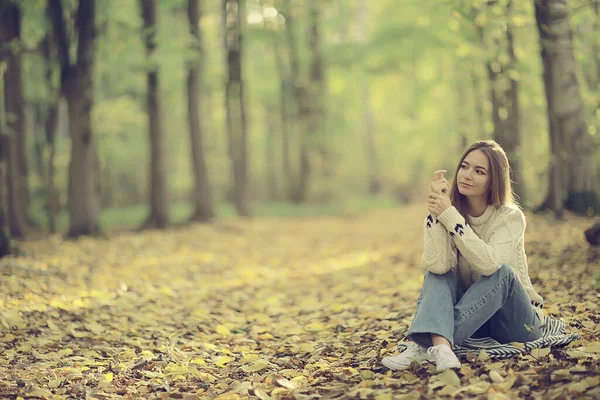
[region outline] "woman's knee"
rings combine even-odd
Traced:
[[[515,273],[512,267],[508,264],[504,264],[492,275],[496,275],[502,278],[506,278],[510,279],[516,277]]]
[[[440,281],[448,281],[452,282],[456,281],[456,276],[453,270],[451,270],[443,274],[436,274],[429,271],[425,274],[425,281],[429,280]]]

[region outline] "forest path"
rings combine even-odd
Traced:
[[[54,237],[22,244],[26,256],[0,261],[0,393],[10,396],[97,398],[125,397],[132,398],[318,398],[415,398],[455,393],[460,388],[471,396],[523,396],[530,392],[549,395],[600,394],[599,341],[600,270],[597,253],[589,249],[582,235],[586,220],[572,217],[562,223],[552,223],[539,216],[528,215],[527,239],[531,277],[537,290],[546,298],[547,312],[563,318],[570,331],[578,331],[584,338],[564,349],[494,363],[466,362],[458,375],[436,374],[431,364],[406,372],[388,372],[378,362],[385,353],[396,354],[395,343],[404,336],[411,320],[422,279],[420,263],[425,205],[415,205],[361,216],[338,218],[235,220],[183,227],[162,232],[122,233],[108,238],[67,241]],[[506,381],[490,385],[491,368]],[[582,346],[585,351],[571,352]]]

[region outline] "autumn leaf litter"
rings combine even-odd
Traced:
[[[563,348],[534,350],[530,354],[501,361],[491,361],[485,352],[470,354],[460,370],[437,373],[431,364],[411,366],[407,371],[389,371],[378,362],[383,356],[397,353],[395,345],[408,329],[422,279],[419,266],[422,247],[422,207],[413,206],[360,217],[276,220],[234,220],[175,229],[165,232],[123,233],[104,239],[65,241],[57,236],[23,244],[24,255],[0,261],[0,393],[9,398],[92,398],[287,399],[346,398],[367,399],[421,399],[438,397],[504,399],[528,396],[550,398],[600,398],[600,313],[600,251],[588,248],[581,233],[590,221],[569,216],[567,223],[554,223],[539,216],[528,215],[527,241],[532,281],[546,300],[546,312],[565,321],[569,332],[578,332],[583,338]]]

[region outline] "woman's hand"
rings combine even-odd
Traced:
[[[436,218],[452,205],[449,197],[444,194],[434,193],[436,192],[430,192],[429,195],[428,209],[432,216]]]
[[[444,170],[438,170],[434,172],[434,179],[430,185],[430,191],[435,193],[448,195],[449,191],[449,185],[443,174],[448,171]]]

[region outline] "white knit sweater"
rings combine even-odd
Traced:
[[[497,207],[489,205],[480,217],[469,217],[467,222],[454,206],[449,207],[436,219],[429,214],[424,223],[424,249],[422,259],[425,268],[435,274],[443,274],[451,270],[455,270],[467,288],[483,276],[491,275],[505,264],[510,265],[523,285],[537,313],[543,322],[543,299],[533,288],[528,272],[528,265],[524,247],[525,218],[522,212],[517,206],[505,205]]]

